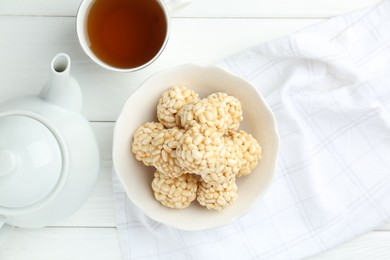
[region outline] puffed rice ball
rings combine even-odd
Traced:
[[[226,165],[224,171],[225,171],[234,175],[237,175],[242,167],[243,158],[243,154],[240,146],[237,142],[236,144],[231,137],[223,137],[225,149],[224,154],[225,152]]]
[[[219,173],[203,174],[201,176],[201,180],[208,184],[207,185],[207,186],[217,191],[220,191],[225,189],[233,183],[235,183],[236,179],[235,175],[230,172],[226,171],[223,171]]]
[[[239,145],[241,149],[243,156],[242,163],[240,171],[235,175],[238,177],[249,175],[251,172],[257,165],[262,155],[262,150],[259,144],[255,138],[251,135],[242,130],[233,133],[232,136],[233,142]]]
[[[151,151],[152,163],[158,171],[162,172],[163,174],[172,178],[177,177],[185,173],[184,169],[181,168],[178,163],[176,157],[176,149],[183,134],[185,130],[175,127],[173,128],[161,130],[157,136],[154,139],[151,145]]]
[[[194,199],[195,201],[198,185],[198,180],[194,175],[190,174],[184,174],[176,178],[172,178],[163,174],[162,172],[156,171],[152,183],[152,190],[153,188],[155,198],[164,206],[171,208],[183,209],[189,206]]]
[[[226,116],[225,120],[226,120],[228,131],[231,132],[236,131],[239,127],[239,123],[243,120],[241,104],[239,100],[233,96],[227,94],[222,92],[218,92],[213,94],[212,94],[207,97],[210,100],[217,100],[218,102],[226,104],[225,109],[226,107]]]
[[[218,191],[226,188],[229,183],[235,182],[235,178],[236,174],[240,171],[243,158],[243,156],[239,145],[234,143],[232,139],[227,137],[223,137],[225,149],[224,152],[225,164],[223,170],[220,172],[205,173],[201,174],[202,180],[211,185]]]
[[[200,205],[207,207],[209,209],[214,209],[220,211],[233,203],[237,199],[238,195],[238,190],[237,186],[235,182],[231,182],[225,189],[221,190],[217,190],[211,185],[201,180],[198,188],[197,195],[197,199]]]
[[[187,130],[183,135],[179,141],[179,144],[176,150],[177,161],[182,168],[187,172],[200,175],[214,172],[217,173],[221,172],[225,166],[225,158],[224,156],[225,150],[223,138],[220,134],[213,129],[203,125],[196,124]]]
[[[161,123],[153,122],[148,122],[143,125],[137,129],[133,136],[132,151],[138,161],[142,161],[146,166],[152,166],[151,149],[151,145],[155,137],[165,128]]]
[[[178,126],[175,121],[177,112],[181,109],[184,105],[193,100],[198,100],[199,96],[194,91],[183,86],[174,86],[168,90],[163,93],[159,101],[157,108],[157,116],[159,120],[164,126],[168,128],[172,128]]]
[[[226,104],[215,99],[207,99],[192,101],[183,106],[183,108],[179,110],[176,121],[183,127],[187,129],[197,124],[205,125],[210,128],[213,128],[222,133],[224,133],[228,128],[226,117],[227,117],[227,109]]]

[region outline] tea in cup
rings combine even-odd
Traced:
[[[127,72],[138,70],[149,65],[161,54],[167,43],[170,26],[170,22],[166,4],[161,0],[84,0],[81,4],[77,16],[77,32],[80,43],[83,49],[92,60],[103,67],[114,71]]]

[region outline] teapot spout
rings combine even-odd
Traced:
[[[67,54],[63,53],[58,53],[53,59],[51,63],[50,74],[49,79],[41,91],[40,96],[42,99],[48,102],[67,110],[75,112],[81,112],[82,106],[82,95],[80,87],[76,80],[70,75],[71,62],[70,58]]]

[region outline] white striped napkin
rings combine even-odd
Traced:
[[[225,227],[197,232],[184,232],[156,222],[148,218],[128,200],[114,174],[114,188],[119,238],[124,259],[296,259],[314,255],[390,221],[390,4],[389,0],[380,5],[334,18],[286,37],[245,50],[221,62],[220,66],[246,79],[259,88],[275,113],[281,137],[281,149],[276,177],[270,189],[249,214]]]

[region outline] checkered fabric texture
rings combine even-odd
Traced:
[[[281,139],[281,144],[276,176],[271,187],[251,212],[233,223],[224,227],[194,232],[181,231],[149,219],[128,200],[117,178],[113,175],[113,180],[119,239],[124,259],[297,259],[314,255],[371,230],[390,221],[390,1],[386,1],[378,6],[339,16],[282,38],[247,49],[222,61],[220,66],[246,79],[259,89],[275,114]]]

